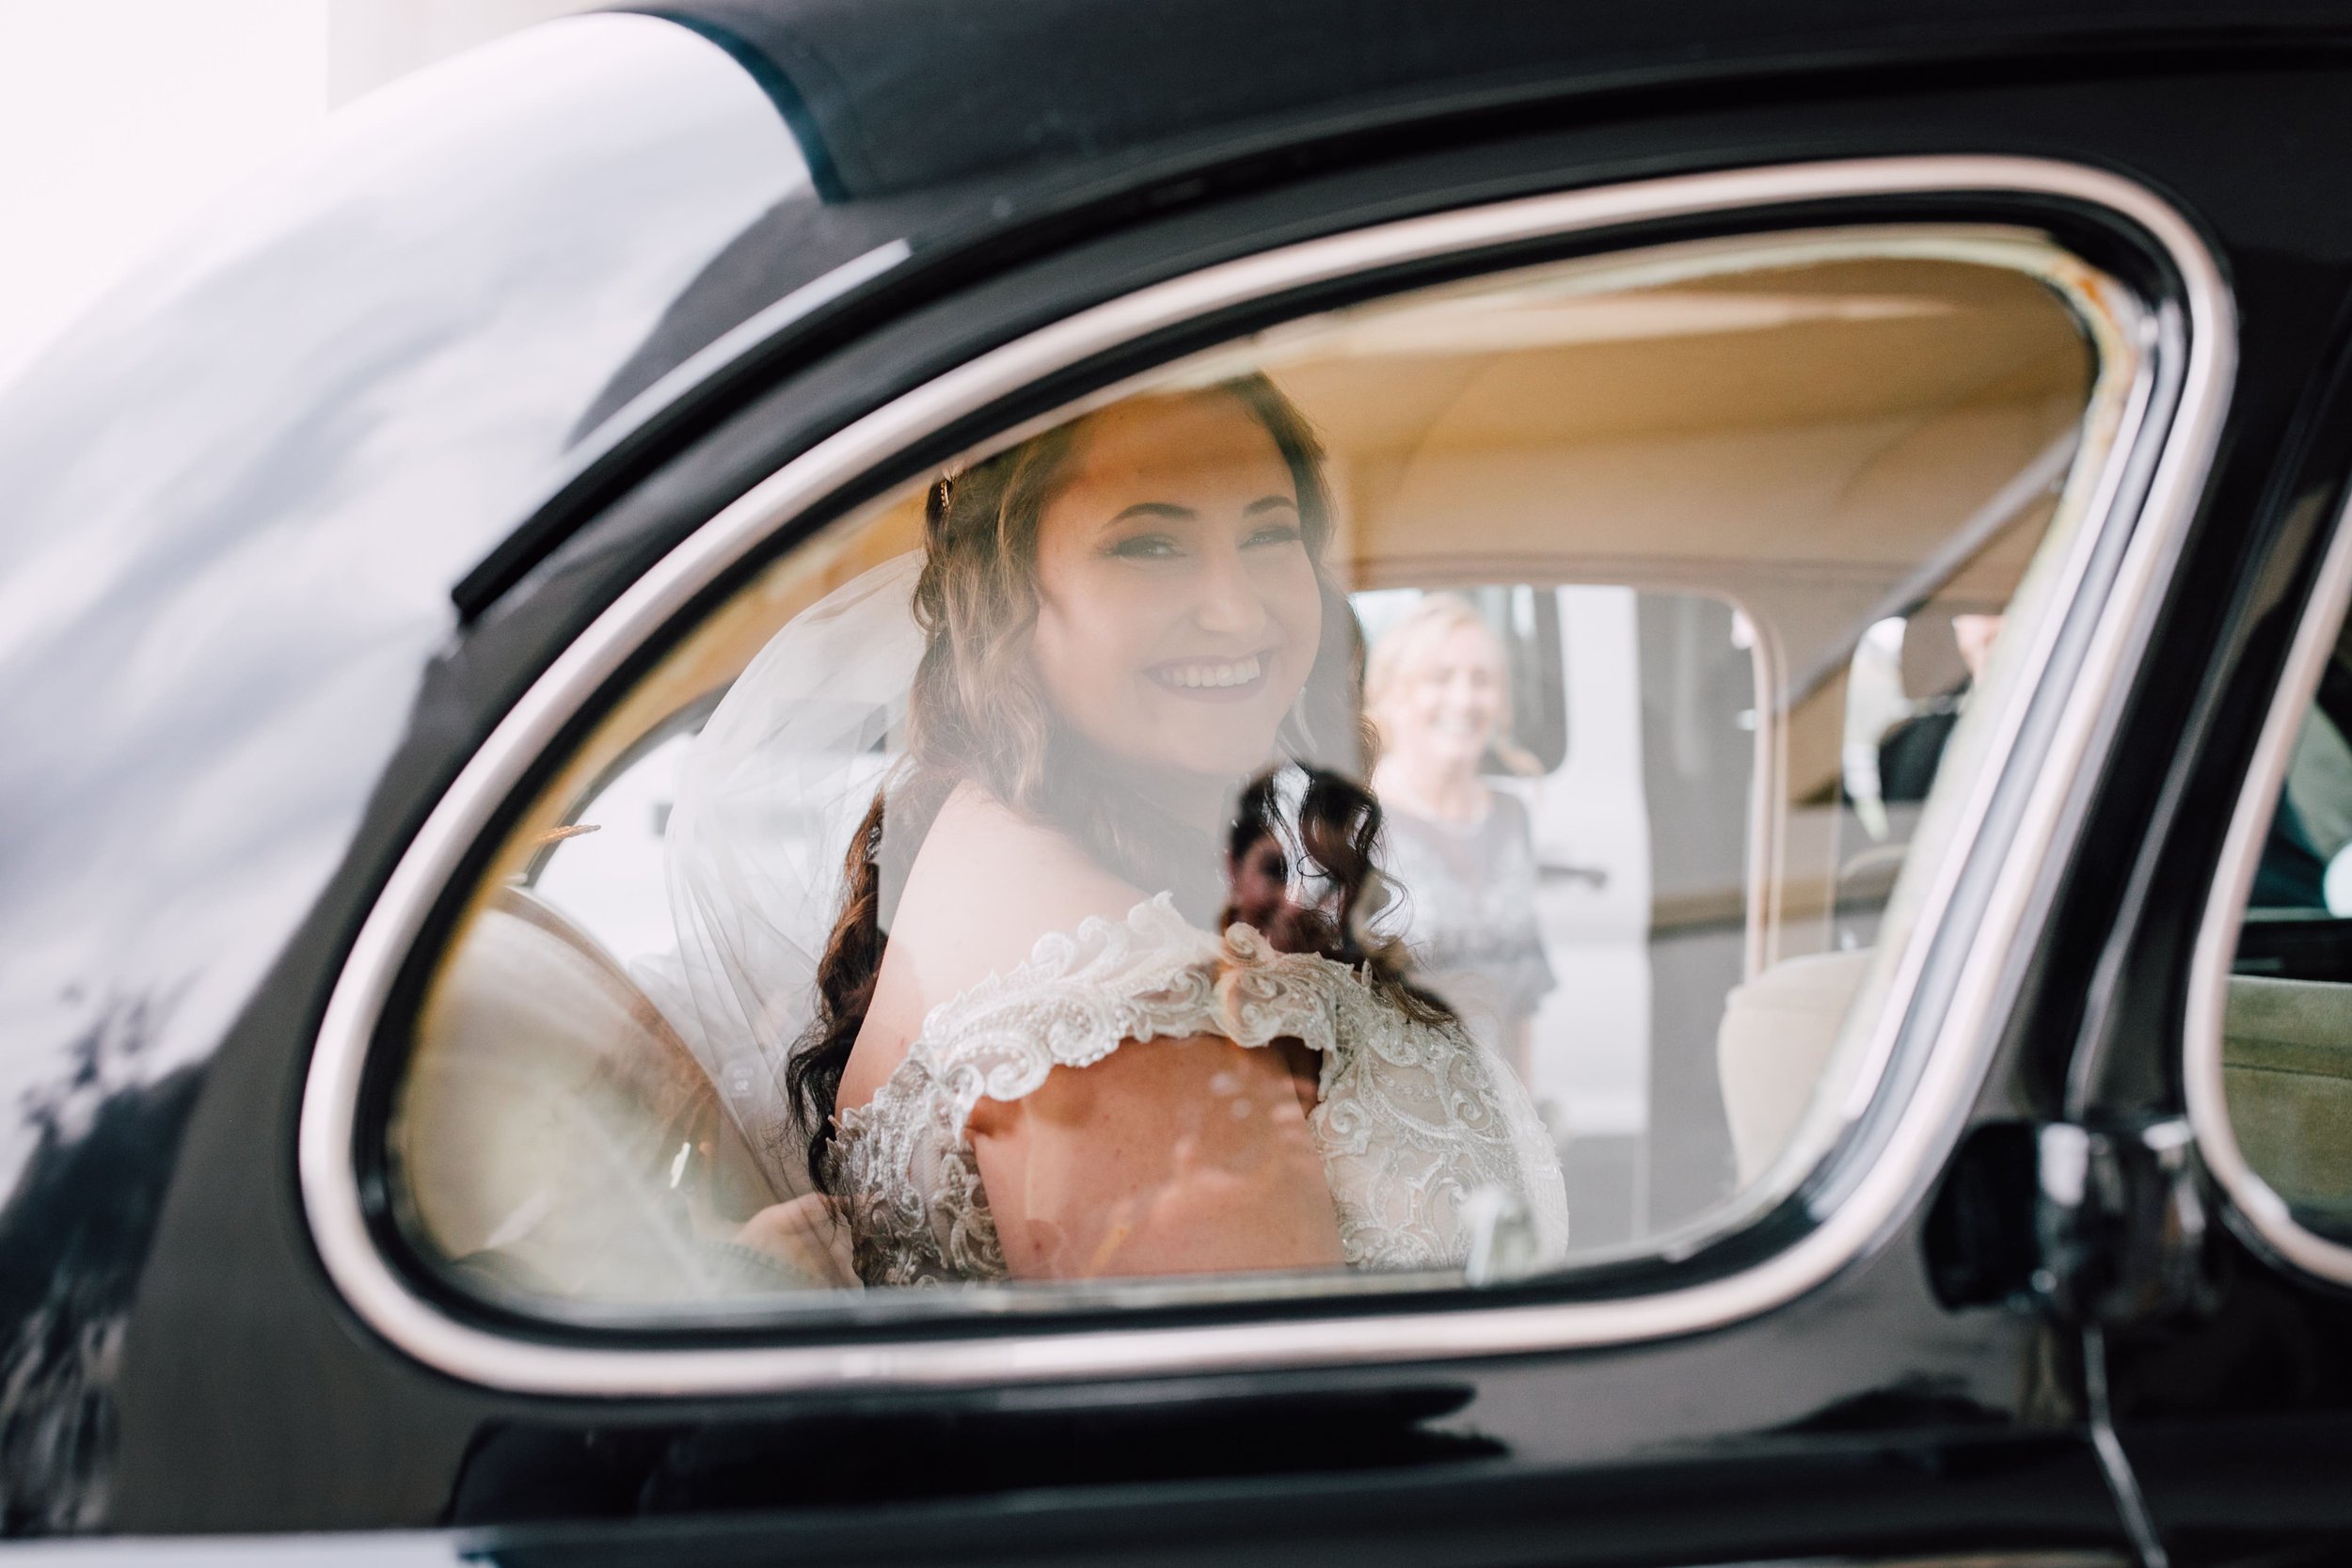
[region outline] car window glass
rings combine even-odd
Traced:
[[[1840,1132],[1867,1028],[2014,679],[2012,647],[2045,622],[2083,497],[2118,423],[2122,373],[2074,264],[2031,236],[1867,231],[1681,246],[1452,285],[1295,323],[1194,357],[1005,434],[779,551],[657,658],[542,775],[421,974],[382,1133],[393,1219],[420,1264],[503,1303],[645,1314],[713,1301],[794,1307],[916,1284],[1061,1303],[1073,1290],[1336,1291],[1510,1279],[1688,1238],[1783,1192]]]
[[[2261,843],[2224,1003],[2221,1056],[2222,1082],[2232,1131],[2248,1164],[2305,1227],[2340,1240],[2352,1240],[2352,752],[2344,731],[2352,721],[2352,661],[2340,642],[2301,721],[2285,776]]]

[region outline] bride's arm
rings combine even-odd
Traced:
[[[1337,1222],[1322,1167],[1285,1055],[1279,1048],[1246,1049],[1216,1036],[1124,1043],[1107,1058],[1084,1069],[1055,1068],[1042,1086],[1014,1103],[982,1101],[968,1128],[1009,1272],[1014,1277],[1054,1278],[1331,1267],[1343,1262]]]

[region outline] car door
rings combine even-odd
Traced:
[[[457,1459],[451,1506],[460,1521],[526,1525],[623,1493],[660,1512],[791,1507],[931,1491],[1285,1473],[1282,1506],[1344,1513],[1366,1505],[1360,1468],[1385,1469],[1388,1517],[1466,1485],[1497,1439],[1448,1418],[1463,1398],[1452,1362],[1544,1353],[1611,1418],[1564,1433],[1581,1495],[1685,1424],[1643,1390],[1706,1386],[1800,1323],[1770,1303],[1852,1266],[1851,1246],[1922,1186],[1990,1060],[1979,1001],[1918,1019],[1931,1038],[1896,1044],[1905,955],[1941,950],[1963,994],[1982,987],[2026,911],[2026,887],[1993,877],[1991,911],[1959,925],[1924,868],[1876,953],[1817,953],[1825,911],[1790,891],[1802,868],[1832,862],[1794,810],[1838,771],[1805,728],[1839,690],[1809,683],[1892,592],[1935,599],[1964,568],[2018,586],[2008,687],[2095,694],[2099,681],[2042,687],[2063,623],[2103,625],[2083,646],[2122,658],[2155,547],[2105,557],[2122,576],[2085,583],[2119,528],[2148,540],[2175,526],[2211,423],[2223,323],[2201,298],[2195,344],[2142,349],[2132,295],[2083,285],[2048,241],[1965,224],[1881,236],[1866,195],[1827,224],[1633,239],[1556,262],[1468,268],[1336,309],[1311,281],[1432,248],[1459,267],[1443,234],[1574,232],[1577,196],[1435,214],[1179,275],[981,352],[781,467],[635,579],[500,721],[399,859],[328,1000],[301,1106],[303,1211],[330,1281],[382,1353],[498,1392]],[[661,968],[627,962],[625,929],[579,895],[598,857],[638,878],[622,812],[658,806],[623,788],[782,622],[903,545],[934,457],[1008,438],[993,407],[1156,323],[1200,346],[1120,385],[1193,385],[1243,356],[1310,409],[1354,506],[1352,558],[1364,581],[1471,604],[1487,584],[1643,583],[1645,695],[1683,696],[1654,747],[1683,790],[1647,793],[1685,839],[1723,831],[1734,888],[1716,960],[1679,971],[1680,1058],[1712,1068],[1726,1007],[1769,1020],[1740,1038],[1878,1108],[1851,1123],[1834,1091],[1801,1101],[1746,1187],[1724,1173],[1709,1200],[1591,1252],[1270,1291],[1247,1279],[888,1292],[788,1289],[702,1270],[710,1237],[694,1207],[743,1175],[724,1120],[657,1148],[639,1066],[691,1053],[723,1089],[729,1062],[661,992]],[[1607,399],[1591,417],[1564,398],[1627,343],[1673,345],[1719,373],[1783,351],[1788,337],[1858,336],[1853,354],[1910,358],[1907,332],[2007,357],[1950,362],[1972,398],[1819,383],[1811,443],[1749,425],[1739,397],[1693,432],[1684,394]],[[1785,1438],[1724,1464],[1820,1490],[1885,1439],[1842,1428],[1837,1400],[1750,1372],[1718,1387]],[[1804,553],[1761,561],[1742,515],[1772,515],[1853,480],[1860,465],[1864,510],[1822,519],[1825,539],[1906,520],[1920,535],[1869,572],[1821,572]],[[1926,164],[1819,169],[1819,179],[2080,191],[2185,244],[2161,209],[2122,184],[2026,165],[1983,169]],[[2056,1536],[2103,1535],[2109,1504],[2088,1449],[2023,1436],[1994,1440],[2079,1510]],[[1963,562],[1938,564],[1940,541],[2089,409],[2069,483],[2010,500]],[[1667,211],[1772,196],[1790,171],[1614,191]],[[2173,466],[2173,497],[2123,509],[2106,499],[2130,451]],[[1856,1340],[1877,1386],[1924,1377],[1915,1342],[1880,1332]],[[1651,473],[1655,440],[1676,443],[1697,486],[1604,492],[1623,463]],[[1303,280],[1248,338],[1195,301],[1248,303],[1283,277]],[[1865,1310],[1909,1316],[1908,1259],[1882,1256]],[[1724,525],[1718,473],[1742,473],[1753,507],[1767,467],[1792,488]],[[1946,798],[2064,773],[2010,770],[1955,763]],[[1822,1161],[1851,1161],[1857,1192],[1835,1205],[1799,1196]],[[1923,866],[1966,864],[1974,831],[1957,804]],[[616,998],[580,1044],[583,963]],[[2184,416],[2154,420],[2133,389],[2170,377]],[[1501,457],[1490,420],[1552,407]],[[1175,1375],[1190,1391],[1164,1411],[1131,1379]],[[1714,1465],[1694,1460],[1651,1484],[1700,1487]],[[1541,1383],[1499,1370],[1491,1398],[1524,1399]],[[1874,1036],[1906,1069],[1873,1082]],[[1979,745],[2010,747],[1988,698]],[[1745,710],[1706,694],[1722,665]],[[703,1420],[664,1414],[677,1397],[713,1405]],[[1739,1259],[1779,1255],[1782,1285]],[[1725,1323],[1763,1311],[1763,1341]],[[1444,326],[1494,311],[1510,329]],[[2051,743],[2089,744],[2084,718]],[[581,1444],[616,1468],[582,1471]],[[736,1135],[759,1125],[727,1101]]]
[[[2251,534],[2266,556],[2262,573],[2229,599],[2227,653],[2207,676],[2195,720],[2202,751],[2176,771],[2188,788],[2144,852],[2145,901],[2129,904],[2110,941],[2120,990],[2084,1022],[2067,1089],[2091,1182],[2076,1200],[2052,1201],[2044,1175],[2045,1223],[2073,1240],[2089,1271],[2058,1285],[2087,1365],[2103,1365],[2113,1428],[2144,1492],[2145,1532],[2182,1555],[2239,1553],[2290,1541],[2342,1542],[2348,1454],[2344,1205],[2346,1033],[2341,1022],[2345,896],[2340,857],[2347,545],[2343,521],[2344,388],[2339,364],[2315,377],[2299,439],[2285,451]]]

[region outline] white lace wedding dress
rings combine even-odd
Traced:
[[[1566,1247],[1567,1204],[1555,1152],[1518,1079],[1455,1024],[1419,1022],[1382,999],[1351,968],[1316,956],[1278,953],[1247,925],[1217,937],[1186,924],[1165,895],[1137,905],[1123,923],[1090,918],[1073,934],[1044,937],[1027,962],[933,1008],[903,1060],[867,1104],[840,1113],[828,1182],[848,1216],[858,1274],[868,1286],[1004,1278],[1007,1265],[964,1126],[982,1097],[1012,1102],[1039,1088],[1056,1065],[1083,1069],[1131,1041],[1216,1034],[1252,1048],[1293,1037],[1320,1054],[1319,1101],[1307,1119],[1331,1191],[1346,1263],[1364,1270],[1460,1269],[1500,1232],[1518,1238],[1514,1267],[1551,1261]]]

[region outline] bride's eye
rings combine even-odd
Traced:
[[[1303,530],[1294,523],[1265,525],[1253,531],[1245,542],[1245,548],[1263,546],[1295,544],[1303,541]]]
[[[1173,536],[1162,533],[1150,533],[1131,536],[1115,542],[1106,547],[1104,553],[1116,558],[1135,560],[1154,560],[1172,559],[1181,552]]]

